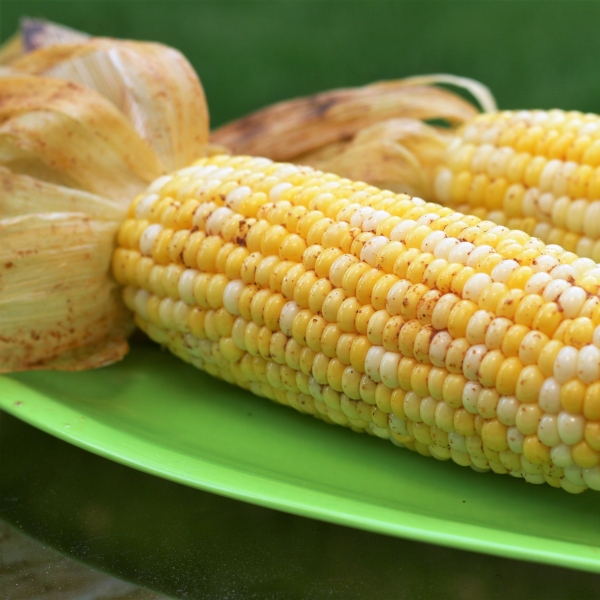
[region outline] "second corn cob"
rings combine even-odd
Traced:
[[[318,418],[382,437],[426,455],[482,470],[492,470],[577,492],[600,486],[600,268],[593,262],[519,232],[443,207],[317,171],[260,158],[216,156],[158,180],[134,202],[120,232],[112,267],[140,327],[183,359],[219,377]]]
[[[506,111],[481,115],[466,126],[448,148],[445,165],[438,170],[435,181],[435,199],[451,206],[527,232],[549,243],[557,244],[580,255],[600,261],[600,116],[576,112],[534,110],[530,111]]]

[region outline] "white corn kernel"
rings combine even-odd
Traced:
[[[466,265],[475,268],[478,262],[485,257],[496,252],[492,246],[486,245],[480,245],[482,246],[477,246],[470,252],[467,260]]]
[[[173,179],[173,175],[165,175],[158,178],[151,183],[147,190],[148,193],[154,193],[158,192],[168,183]]]
[[[504,317],[496,317],[490,323],[486,332],[485,339],[485,344],[489,350],[500,349],[505,336],[509,329],[514,324],[510,320]]]
[[[472,381],[478,381],[478,373],[482,362],[488,351],[487,347],[483,344],[478,344],[470,347],[466,352],[463,363],[463,373],[466,378]]]
[[[485,273],[476,273],[468,280],[463,289],[462,294],[463,299],[471,300],[476,303],[484,289],[492,283],[491,277]]]
[[[383,346],[372,346],[368,351],[365,360],[365,372],[374,382],[381,382],[381,363],[383,358],[387,351]]]
[[[358,262],[357,258],[350,254],[343,254],[334,260],[330,268],[329,278],[332,284],[338,288],[341,288],[343,283],[343,278],[349,267]]]
[[[496,408],[498,420],[503,424],[509,427],[514,426],[516,422],[516,415],[521,403],[517,399],[515,396],[501,396],[498,402],[497,408]]]
[[[428,226],[429,225],[441,217],[435,213],[426,213],[417,219],[417,223],[420,225],[424,225]]]
[[[427,253],[434,254],[437,246],[442,240],[447,238],[447,235],[442,231],[437,230],[431,232],[425,237],[421,246],[422,252]]]
[[[558,430],[558,418],[556,414],[544,414],[539,423],[537,431],[537,435],[540,441],[547,446],[553,447],[561,443],[561,441]]]
[[[251,195],[252,191],[250,187],[246,186],[239,186],[228,193],[225,199],[225,205],[233,211],[235,212],[239,212],[240,207],[244,199]],[[274,189],[280,186],[286,186],[291,187],[291,184],[282,183],[274,187],[271,191],[271,194]],[[272,197],[271,201],[275,201]]]
[[[555,302],[563,292],[571,287],[571,284],[564,280],[560,279],[555,279],[548,283],[545,288],[542,294],[543,299],[548,302]]]
[[[554,279],[560,279],[571,282],[575,281],[576,274],[575,270],[571,266],[567,264],[561,264],[553,269],[550,273]]]
[[[158,236],[163,230],[163,225],[156,223],[154,223],[145,228],[140,239],[139,247],[142,254],[146,256],[151,256],[153,246]]]
[[[399,386],[398,375],[398,369],[402,355],[398,353],[388,351],[382,357],[380,365],[380,376],[382,383],[393,390]]]
[[[557,159],[550,159],[546,164],[540,175],[539,185],[539,189],[544,192],[552,191],[554,186],[553,183],[554,178],[558,171],[563,165],[563,162]]]
[[[467,453],[468,455],[468,450],[464,436],[455,432],[450,432],[448,435],[449,444],[452,449],[458,452]]]
[[[479,412],[477,403],[479,395],[483,388],[479,382],[470,381],[465,384],[463,389],[462,398],[463,406],[469,413],[477,415]]]
[[[149,316],[147,312],[147,303],[151,295],[144,289],[140,289],[136,292],[134,301],[135,311],[143,319],[147,321],[149,320]]]
[[[391,241],[386,236],[375,236],[365,243],[361,250],[360,259],[373,267],[377,266],[376,259],[377,261],[377,256],[381,249],[387,245]]]
[[[583,475],[582,469],[577,465],[573,464],[568,466],[564,468],[564,476],[572,483],[578,486],[586,486],[585,481]]]
[[[505,259],[496,265],[492,271],[491,275],[491,279],[496,282],[506,283],[513,271],[517,269],[519,265],[515,260],[509,259]]]
[[[572,445],[581,441],[584,436],[585,422],[585,418],[581,415],[572,414],[562,410],[557,416],[558,433],[562,442],[568,445]]]
[[[390,213],[384,210],[377,210],[362,222],[362,227],[363,231],[376,232],[381,222],[390,217],[391,215]],[[386,241],[390,241],[386,237]]]
[[[446,331],[439,331],[432,339],[429,349],[429,357],[433,365],[439,367],[445,367],[446,355],[449,347],[452,341],[452,336]]]
[[[193,269],[186,269],[180,276],[178,282],[178,292],[181,299],[190,305],[196,305],[196,300],[193,291],[195,279],[201,273],[197,270]]]
[[[510,449],[514,452],[518,454],[522,454],[523,450],[524,434],[519,431],[516,426],[510,426],[507,431],[507,441]]]
[[[157,194],[147,194],[141,199],[137,202],[135,209],[135,215],[136,219],[143,220],[147,219],[154,204],[161,197]]]
[[[292,332],[293,322],[296,316],[301,310],[301,309],[295,301],[288,301],[283,307],[280,314],[279,319],[279,324],[282,332],[289,337],[292,337]]]
[[[455,247],[451,249],[448,255],[448,262],[453,263],[466,264],[470,253],[474,248],[473,244],[469,242],[459,242]]]
[[[391,430],[400,435],[409,435],[409,432],[406,426],[406,420],[400,418],[393,414],[390,414],[388,418],[388,422]]]
[[[554,446],[550,451],[550,457],[555,465],[563,468],[568,467],[574,464],[573,457],[571,453],[571,447],[566,444],[558,444],[558,446]]]
[[[600,349],[593,344],[589,344],[580,349],[577,364],[577,376],[584,384],[590,384],[596,381],[600,380]]]
[[[394,227],[390,235],[390,239],[393,241],[397,241],[404,242],[406,237],[417,225],[416,221],[407,219],[400,222]]]
[[[557,354],[554,365],[554,377],[558,383],[562,384],[565,383],[576,376],[577,370],[578,357],[579,353],[576,348],[569,346],[564,346]]]
[[[527,282],[524,289],[525,293],[530,294],[535,294],[542,295],[546,287],[549,283],[553,281],[552,277],[549,274],[542,271],[534,274]]]
[[[451,238],[447,237],[439,242],[436,246],[434,250],[434,257],[439,259],[440,258],[448,260],[449,255],[453,248],[457,246],[460,242],[455,238]]]
[[[591,270],[596,268],[599,266],[592,259],[588,258],[578,258],[569,265],[576,271],[578,278],[586,274]]]
[[[375,211],[375,209],[371,207],[367,206],[359,208],[355,211],[350,220],[351,227],[361,228],[363,221],[372,215]]]
[[[558,413],[561,409],[560,391],[561,385],[553,378],[547,378],[543,383],[540,392],[538,401],[541,409],[547,413]]]
[[[246,287],[245,283],[242,279],[230,281],[226,286],[223,293],[223,306],[230,314],[240,316],[239,301],[242,293]]]
[[[534,259],[531,265],[532,270],[536,272],[536,273],[541,272],[548,273],[554,268],[559,265],[559,261],[555,257],[548,255],[542,254]]]
[[[223,226],[227,221],[233,214],[232,210],[224,206],[216,209],[208,218],[206,224],[206,233],[209,235],[219,235],[221,232]]]
[[[596,466],[591,468],[585,469],[582,470],[582,474],[585,484],[591,489],[598,491],[600,491],[600,467]]]
[[[565,290],[560,296],[557,301],[559,306],[563,311],[566,318],[573,318],[577,317],[587,298],[587,293],[580,287],[576,286],[572,286]]]

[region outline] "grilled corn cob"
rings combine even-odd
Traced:
[[[577,492],[600,486],[600,268],[596,263],[517,231],[437,205],[314,170],[261,158],[220,156],[205,159],[156,181],[132,205],[119,233],[112,269],[140,328],[187,362],[258,394],[329,422],[376,435],[420,453],[483,471],[491,470]]]
[[[548,243],[557,244],[580,255],[600,261],[600,119],[597,115],[557,110],[545,111],[496,112],[479,116],[466,126],[448,148],[445,165],[437,171],[434,188],[436,200],[457,208],[514,228],[524,230]]]

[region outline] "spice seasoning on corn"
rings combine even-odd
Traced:
[[[520,232],[430,203],[303,167],[276,163],[264,158],[216,156],[157,180],[134,202],[120,230],[112,267],[140,329],[189,363],[258,394],[330,422],[382,437],[426,455],[482,470],[491,470],[578,492],[590,487],[600,489],[600,301],[600,266]]]

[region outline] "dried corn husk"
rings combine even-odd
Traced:
[[[329,145],[321,149],[294,158],[294,162],[306,164],[325,171],[336,173],[355,180],[368,182],[381,188],[420,196],[429,197],[432,191],[431,186],[435,166],[442,161],[452,136],[451,132],[438,128],[432,127],[413,119],[391,119],[370,126],[360,130],[352,140],[343,144]]]
[[[0,372],[42,368],[77,370],[110,364],[128,352],[126,339],[134,325],[109,270],[117,230],[131,201],[156,177],[184,166],[207,151],[208,119],[204,93],[192,68],[178,51],[160,45],[81,37],[81,41],[73,41],[79,34],[54,27],[51,32],[38,28],[28,41],[18,36],[0,54],[0,218]]]
[[[495,101],[487,88],[476,81],[451,75],[439,74],[378,83],[359,88],[336,90],[272,105],[213,131],[210,141],[226,146],[232,153],[261,155],[280,161],[289,161],[308,165],[346,177],[367,181],[379,186],[426,197],[431,191],[431,174],[443,156],[455,130],[478,113],[479,109],[456,94],[434,85],[444,83],[467,89],[479,103],[484,111],[495,111]],[[426,125],[428,120],[441,120],[447,123],[446,127]]]
[[[30,18],[24,17],[20,22],[19,30],[0,46],[0,66],[10,64],[28,52],[53,45],[81,42],[91,39],[88,34],[41,19]]]
[[[40,179],[100,194],[127,204],[147,183],[164,172],[155,153],[139,136],[121,112],[112,104],[93,91],[78,85],[56,79],[18,75],[3,78],[0,90],[0,163],[17,173],[29,174]]]
[[[36,213],[0,219],[0,259],[2,266],[0,277],[0,363],[3,372],[37,368],[87,368],[110,363],[122,357],[127,350],[126,336],[131,332],[131,318],[122,303],[117,285],[110,276],[107,261],[113,251],[115,234],[120,221],[106,219],[79,212]],[[7,185],[19,187],[30,203],[36,202],[34,195],[47,199],[60,193],[56,187],[46,183],[39,187],[27,178],[11,174],[2,178],[0,192],[5,192]],[[70,192],[66,191],[60,201],[65,203]],[[45,186],[49,186],[49,194],[45,197]]]
[[[130,122],[136,132],[156,154],[163,170],[169,172],[196,159],[204,152],[208,136],[208,112],[203,92],[193,68],[178,51],[160,44],[96,38],[71,43],[62,40],[73,38],[72,34],[59,37],[54,26],[52,38],[61,41],[47,46],[48,38],[37,39],[37,44],[43,44],[37,51],[24,54],[9,63],[12,69],[28,74],[69,80],[96,91],[112,102]]]

